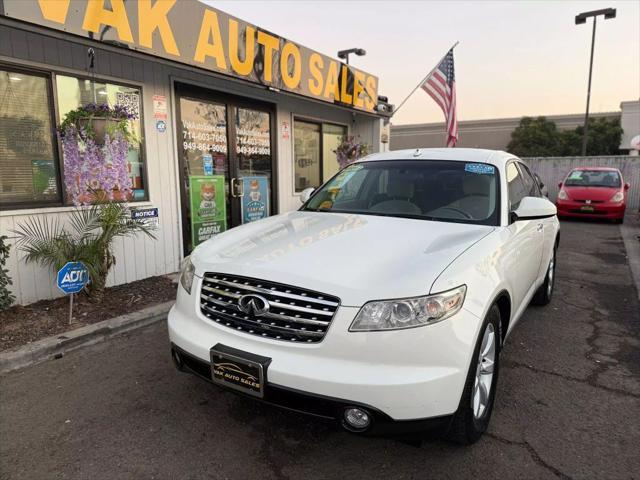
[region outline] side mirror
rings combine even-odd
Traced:
[[[563,182],[559,182],[561,183],[558,183],[558,188],[562,188]]]
[[[629,190],[630,189],[630,185],[629,183],[625,183],[624,188],[625,190]]]
[[[300,199],[303,204],[307,202],[312,195],[316,188],[310,187],[303,190],[300,195]]]
[[[546,198],[534,197],[524,197],[520,202],[518,207],[512,214],[512,221],[535,219],[550,217],[557,214],[557,209],[555,205]]]

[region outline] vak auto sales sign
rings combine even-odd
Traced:
[[[126,2],[122,0],[0,0],[6,16],[176,61],[249,81],[362,111],[373,112],[377,102],[378,78],[349,66],[194,0],[142,0]]]

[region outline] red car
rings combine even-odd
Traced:
[[[563,182],[559,184],[560,190],[556,199],[557,213],[559,217],[577,217],[611,219],[619,223],[623,223],[629,184],[624,184],[621,173],[618,169],[603,167],[580,167],[570,171]]]

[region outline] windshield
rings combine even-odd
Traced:
[[[391,160],[358,163],[348,166],[320,188],[304,206],[301,210],[352,213],[491,225],[498,225],[498,174],[496,166],[480,163],[467,163],[459,161]]]
[[[576,186],[599,187],[619,188],[621,185],[621,181],[619,173],[614,170],[573,170],[568,176],[564,184],[566,186]]]

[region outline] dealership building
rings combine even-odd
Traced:
[[[380,150],[386,104],[378,102],[378,78],[194,0],[167,1],[0,0],[0,235],[7,235],[12,248],[7,264],[18,304],[59,296],[53,272],[23,261],[23,254],[15,246],[14,230],[30,217],[65,222],[73,206],[65,185],[65,159],[56,128],[68,112],[90,103],[123,106],[136,115],[130,124],[136,140],[130,143],[126,159],[131,186],[128,202],[141,216],[157,226],[157,240],[140,237],[117,239],[114,251],[117,261],[109,276],[110,286],[177,271],[182,259],[198,244],[216,233],[252,220],[298,208],[302,189],[317,186],[339,169],[334,151],[344,135],[355,135],[374,152]],[[217,219],[208,223],[195,210],[207,202],[216,202]]]

